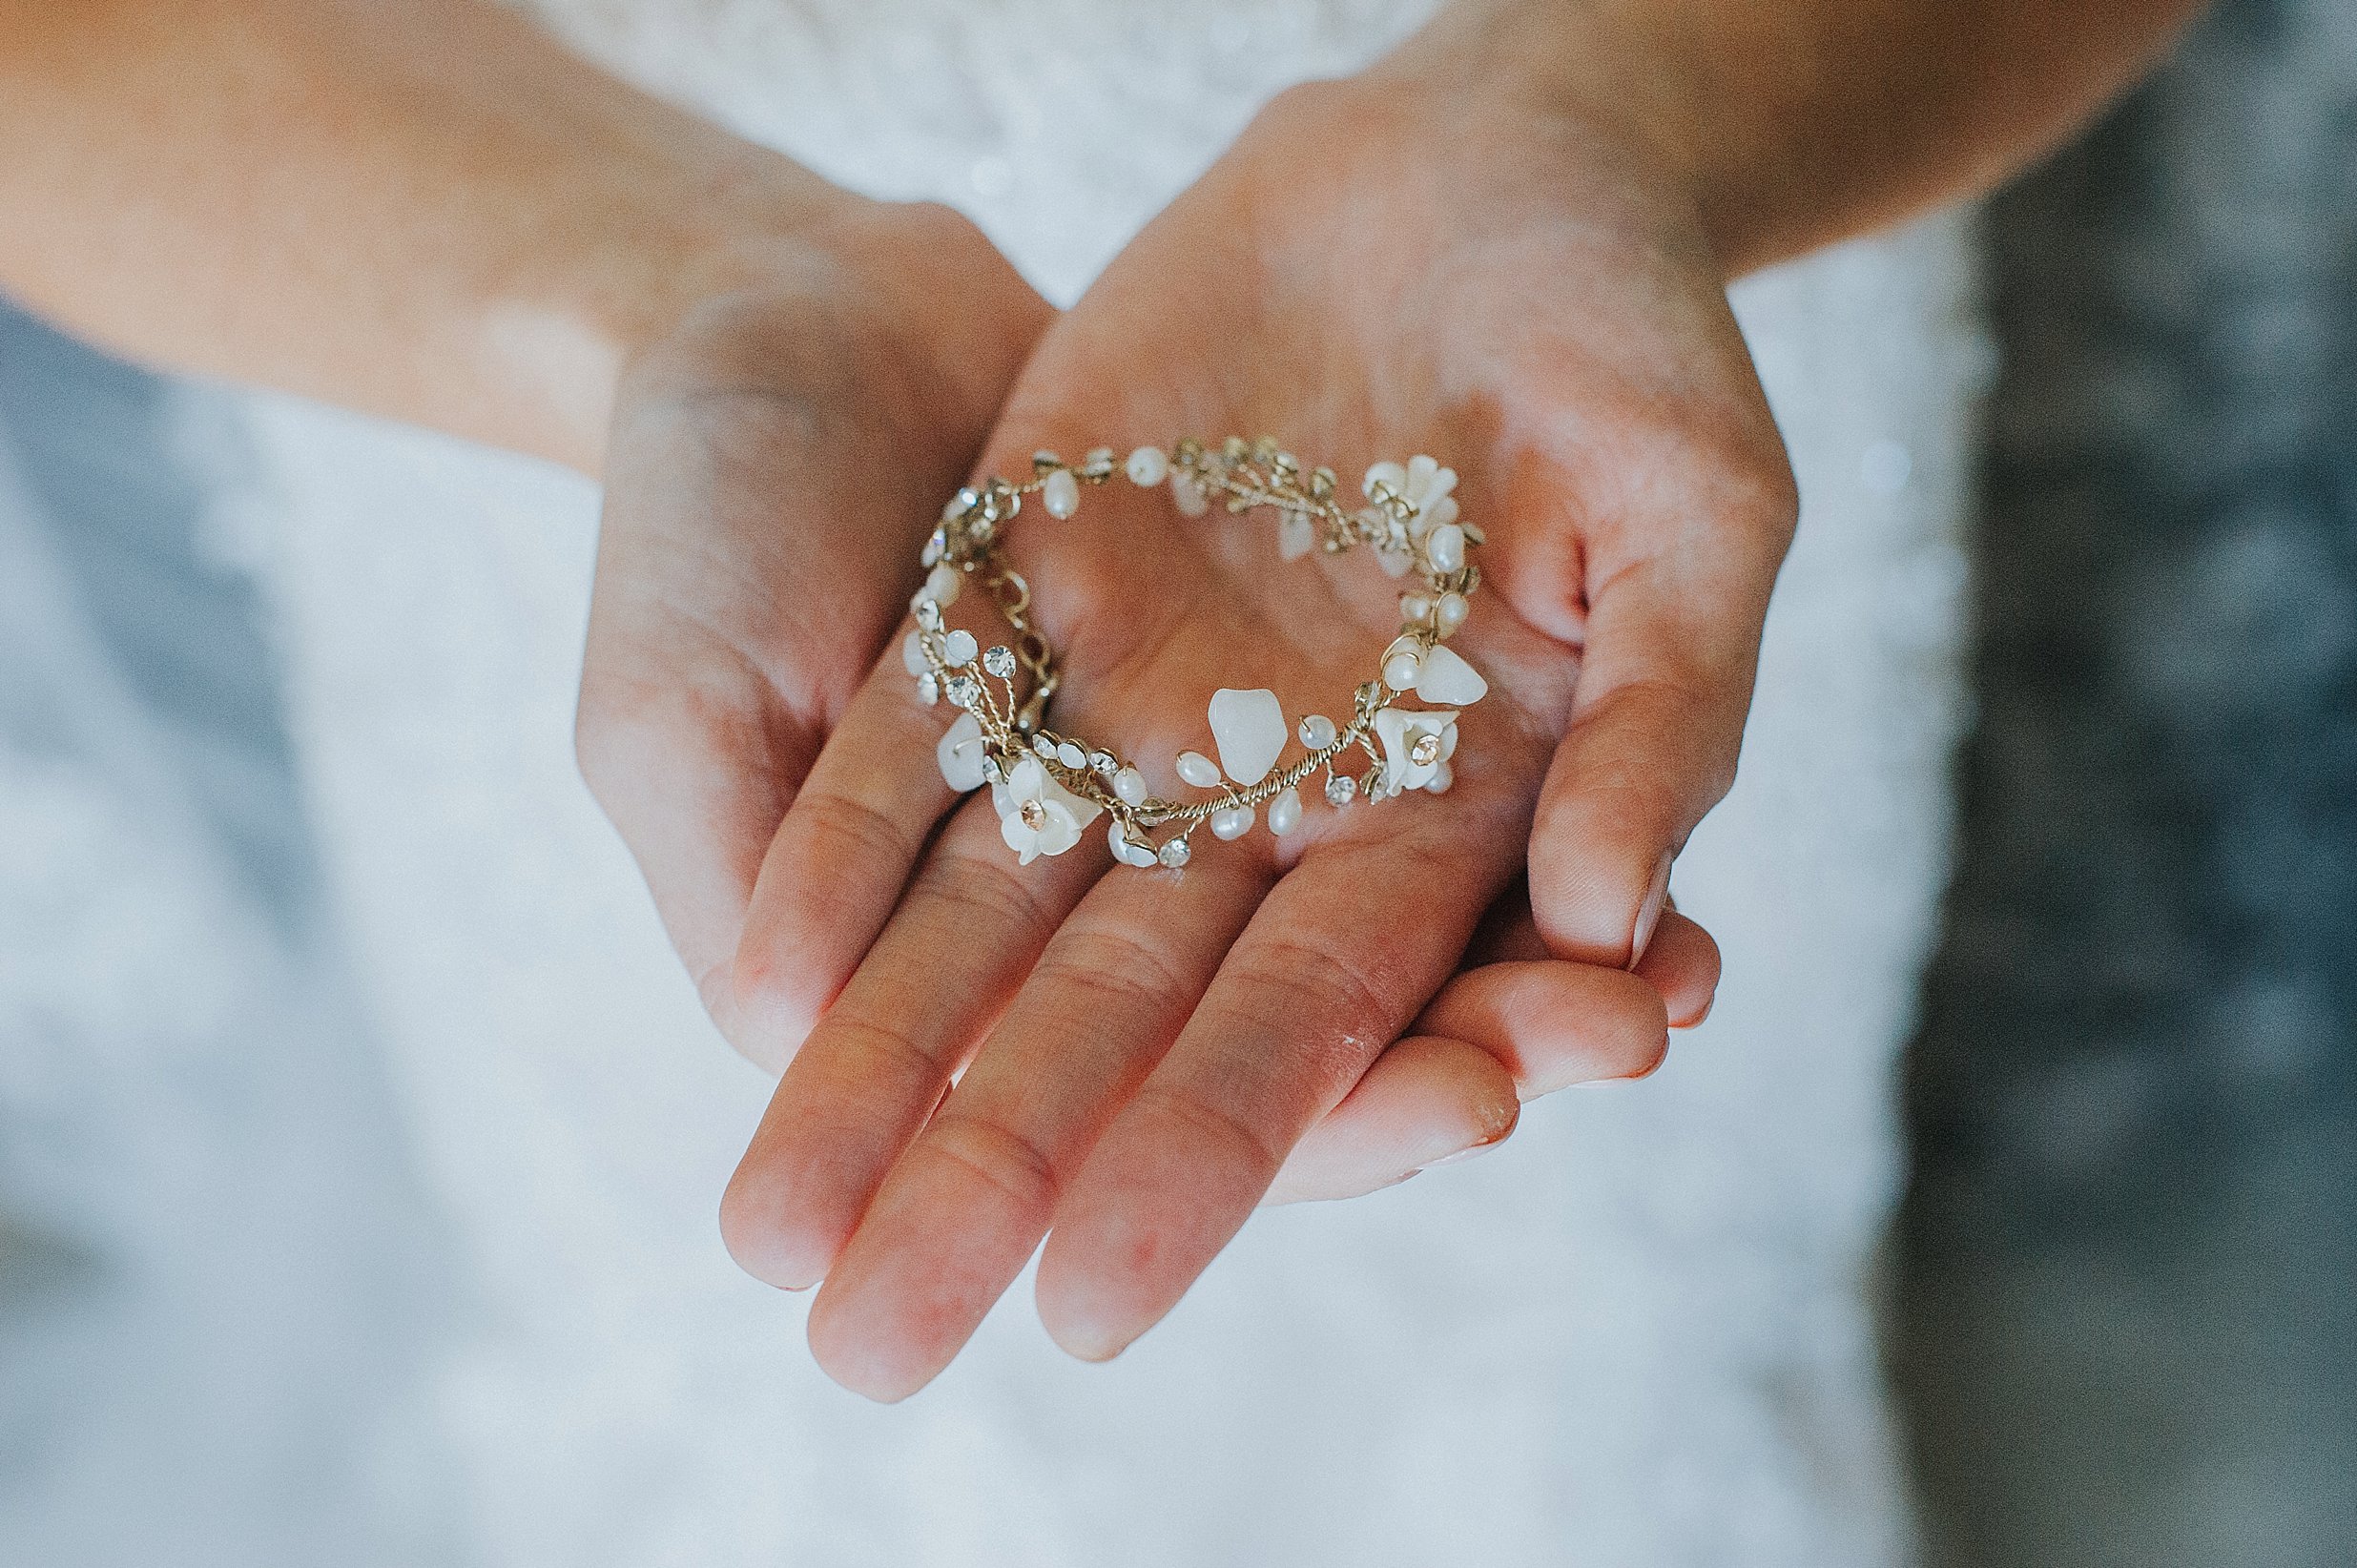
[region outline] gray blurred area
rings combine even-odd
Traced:
[[[380,1053],[346,977],[301,803],[262,611],[250,579],[213,549],[205,523],[237,453],[212,442],[206,466],[180,457],[214,395],[117,365],[0,304],[0,1564],[36,1568],[155,1563],[156,1542],[173,1542],[171,1568],[455,1564],[459,1490],[426,1434],[430,1366],[462,1293],[432,1207],[406,1168]]]
[[[1976,730],[1960,763],[1964,838],[1910,1075],[1915,1170],[1900,1230],[1892,1360],[1911,1413],[1918,1477],[1938,1566],[2310,1568],[2357,1563],[2357,7],[2319,0],[2232,0],[2199,29],[2172,65],[2078,145],[1995,199],[1986,217],[1992,305],[2006,364],[1992,405],[1977,571]]]

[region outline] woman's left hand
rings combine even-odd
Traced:
[[[1038,1292],[1049,1331],[1078,1355],[1111,1356],[1168,1310],[1276,1182],[1289,1154],[1412,1024],[1498,1050],[1531,1089],[1646,1071],[1661,1056],[1662,994],[1626,972],[1660,915],[1669,856],[1730,782],[1766,602],[1795,510],[1788,471],[1689,198],[1608,113],[1517,101],[1488,80],[1391,69],[1288,93],[1048,331],[1003,416],[990,471],[1025,475],[1030,452],[1273,432],[1304,459],[1354,475],[1370,463],[1429,451],[1458,469],[1464,516],[1486,528],[1485,588],[1452,644],[1488,676],[1488,696],[1463,712],[1452,791],[1335,810],[1313,797],[1296,833],[1199,844],[1184,874],[1112,868],[1100,824],[1070,851],[1019,869],[986,794],[899,836],[922,854],[890,863],[804,863],[772,855],[734,966],[740,990],[782,983],[775,918],[797,921],[815,877],[884,880],[906,891],[862,966],[796,1056],[729,1193],[723,1228],[747,1268],[781,1286],[829,1281],[812,1312],[813,1348],[838,1380],[882,1398],[908,1393],[943,1367],[1050,1227]],[[1064,523],[1028,509],[1004,541],[1065,671],[1051,723],[1160,768],[1208,739],[1204,704],[1216,687],[1274,688],[1290,714],[1340,713],[1398,626],[1397,588],[1361,550],[1279,567],[1265,522],[1190,522],[1118,478]],[[920,708],[906,686],[866,691],[829,744],[921,771],[954,710]],[[1543,958],[1471,972],[1442,994],[1488,908],[1525,872]],[[1660,989],[1690,994],[1707,939],[1672,916],[1671,976]]]

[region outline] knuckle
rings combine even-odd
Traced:
[[[926,1133],[927,1145],[933,1154],[959,1166],[1007,1200],[1016,1209],[1032,1214],[1052,1208],[1060,1184],[1057,1165],[1035,1140],[1001,1123],[978,1116],[944,1113]]]
[[[1138,1095],[1136,1104],[1177,1123],[1216,1145],[1223,1146],[1249,1168],[1272,1178],[1281,1166],[1283,1151],[1273,1146],[1269,1139],[1233,1114],[1198,1098],[1149,1083]]]
[[[913,831],[886,812],[853,795],[831,792],[805,794],[795,804],[804,810],[810,834],[817,840],[828,863],[905,866],[917,854],[918,842]]]
[[[1098,929],[1068,931],[1047,951],[1037,973],[1058,987],[1099,1001],[1105,1006],[1090,1009],[1090,1013],[1164,1005],[1181,1001],[1186,988],[1183,979],[1159,951],[1127,933]]]
[[[923,904],[951,925],[1044,937],[1048,917],[1037,895],[1012,864],[981,853],[959,852],[937,855],[920,873],[911,889],[911,902]]]

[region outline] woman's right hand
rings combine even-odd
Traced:
[[[577,723],[577,752],[587,781],[634,854],[672,940],[716,1023],[740,1050],[774,1073],[859,955],[809,955],[807,985],[755,1027],[739,1017],[728,973],[756,874],[790,802],[853,855],[892,828],[853,778],[808,778],[830,728],[869,675],[918,584],[914,561],[944,498],[965,480],[1008,386],[1053,313],[972,223],[943,207],[845,200],[823,223],[715,262],[710,286],[683,288],[674,321],[634,355],[620,383],[605,466],[606,499]],[[905,681],[895,652],[883,677]]]

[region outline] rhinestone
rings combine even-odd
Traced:
[[[1057,743],[1050,735],[1044,733],[1033,736],[1032,747],[1035,753],[1044,759],[1054,759],[1057,754]]]
[[[1333,720],[1323,715],[1312,714],[1302,719],[1298,728],[1298,736],[1303,745],[1313,751],[1319,751],[1334,744],[1338,733]]]
[[[1109,778],[1118,772],[1120,765],[1118,759],[1110,753],[1103,751],[1096,751],[1089,753],[1086,760],[1089,770],[1098,775]]]
[[[1429,766],[1440,760],[1441,739],[1436,734],[1427,733],[1420,736],[1413,743],[1409,753],[1410,761],[1419,767]]]
[[[928,630],[938,629],[941,618],[939,605],[931,598],[920,595],[913,609],[914,618],[919,626]]]
[[[1330,803],[1337,807],[1348,806],[1357,793],[1356,780],[1346,774],[1334,774],[1329,777],[1325,786],[1325,794]]]
[[[980,698],[980,687],[972,677],[961,674],[951,678],[946,685],[945,691],[951,703],[961,708],[972,708]]]
[[[1064,741],[1055,748],[1056,758],[1065,768],[1078,771],[1086,765],[1086,753],[1080,745],[1070,741]]]
[[[969,485],[959,490],[945,508],[942,521],[954,521],[975,510],[982,500],[982,492]]]
[[[1046,820],[1045,807],[1039,799],[1025,799],[1020,804],[1019,815],[1023,825],[1035,832],[1044,826]]]
[[[1168,868],[1175,869],[1185,866],[1190,857],[1190,848],[1185,836],[1171,838],[1160,846],[1157,856],[1160,864]]]
[[[995,755],[984,754],[982,769],[985,781],[994,784],[1003,783],[1005,777],[1004,767]]]
[[[1015,657],[1011,650],[1003,646],[994,646],[985,651],[982,657],[982,667],[990,675],[1003,679],[1011,678],[1015,670]]]

